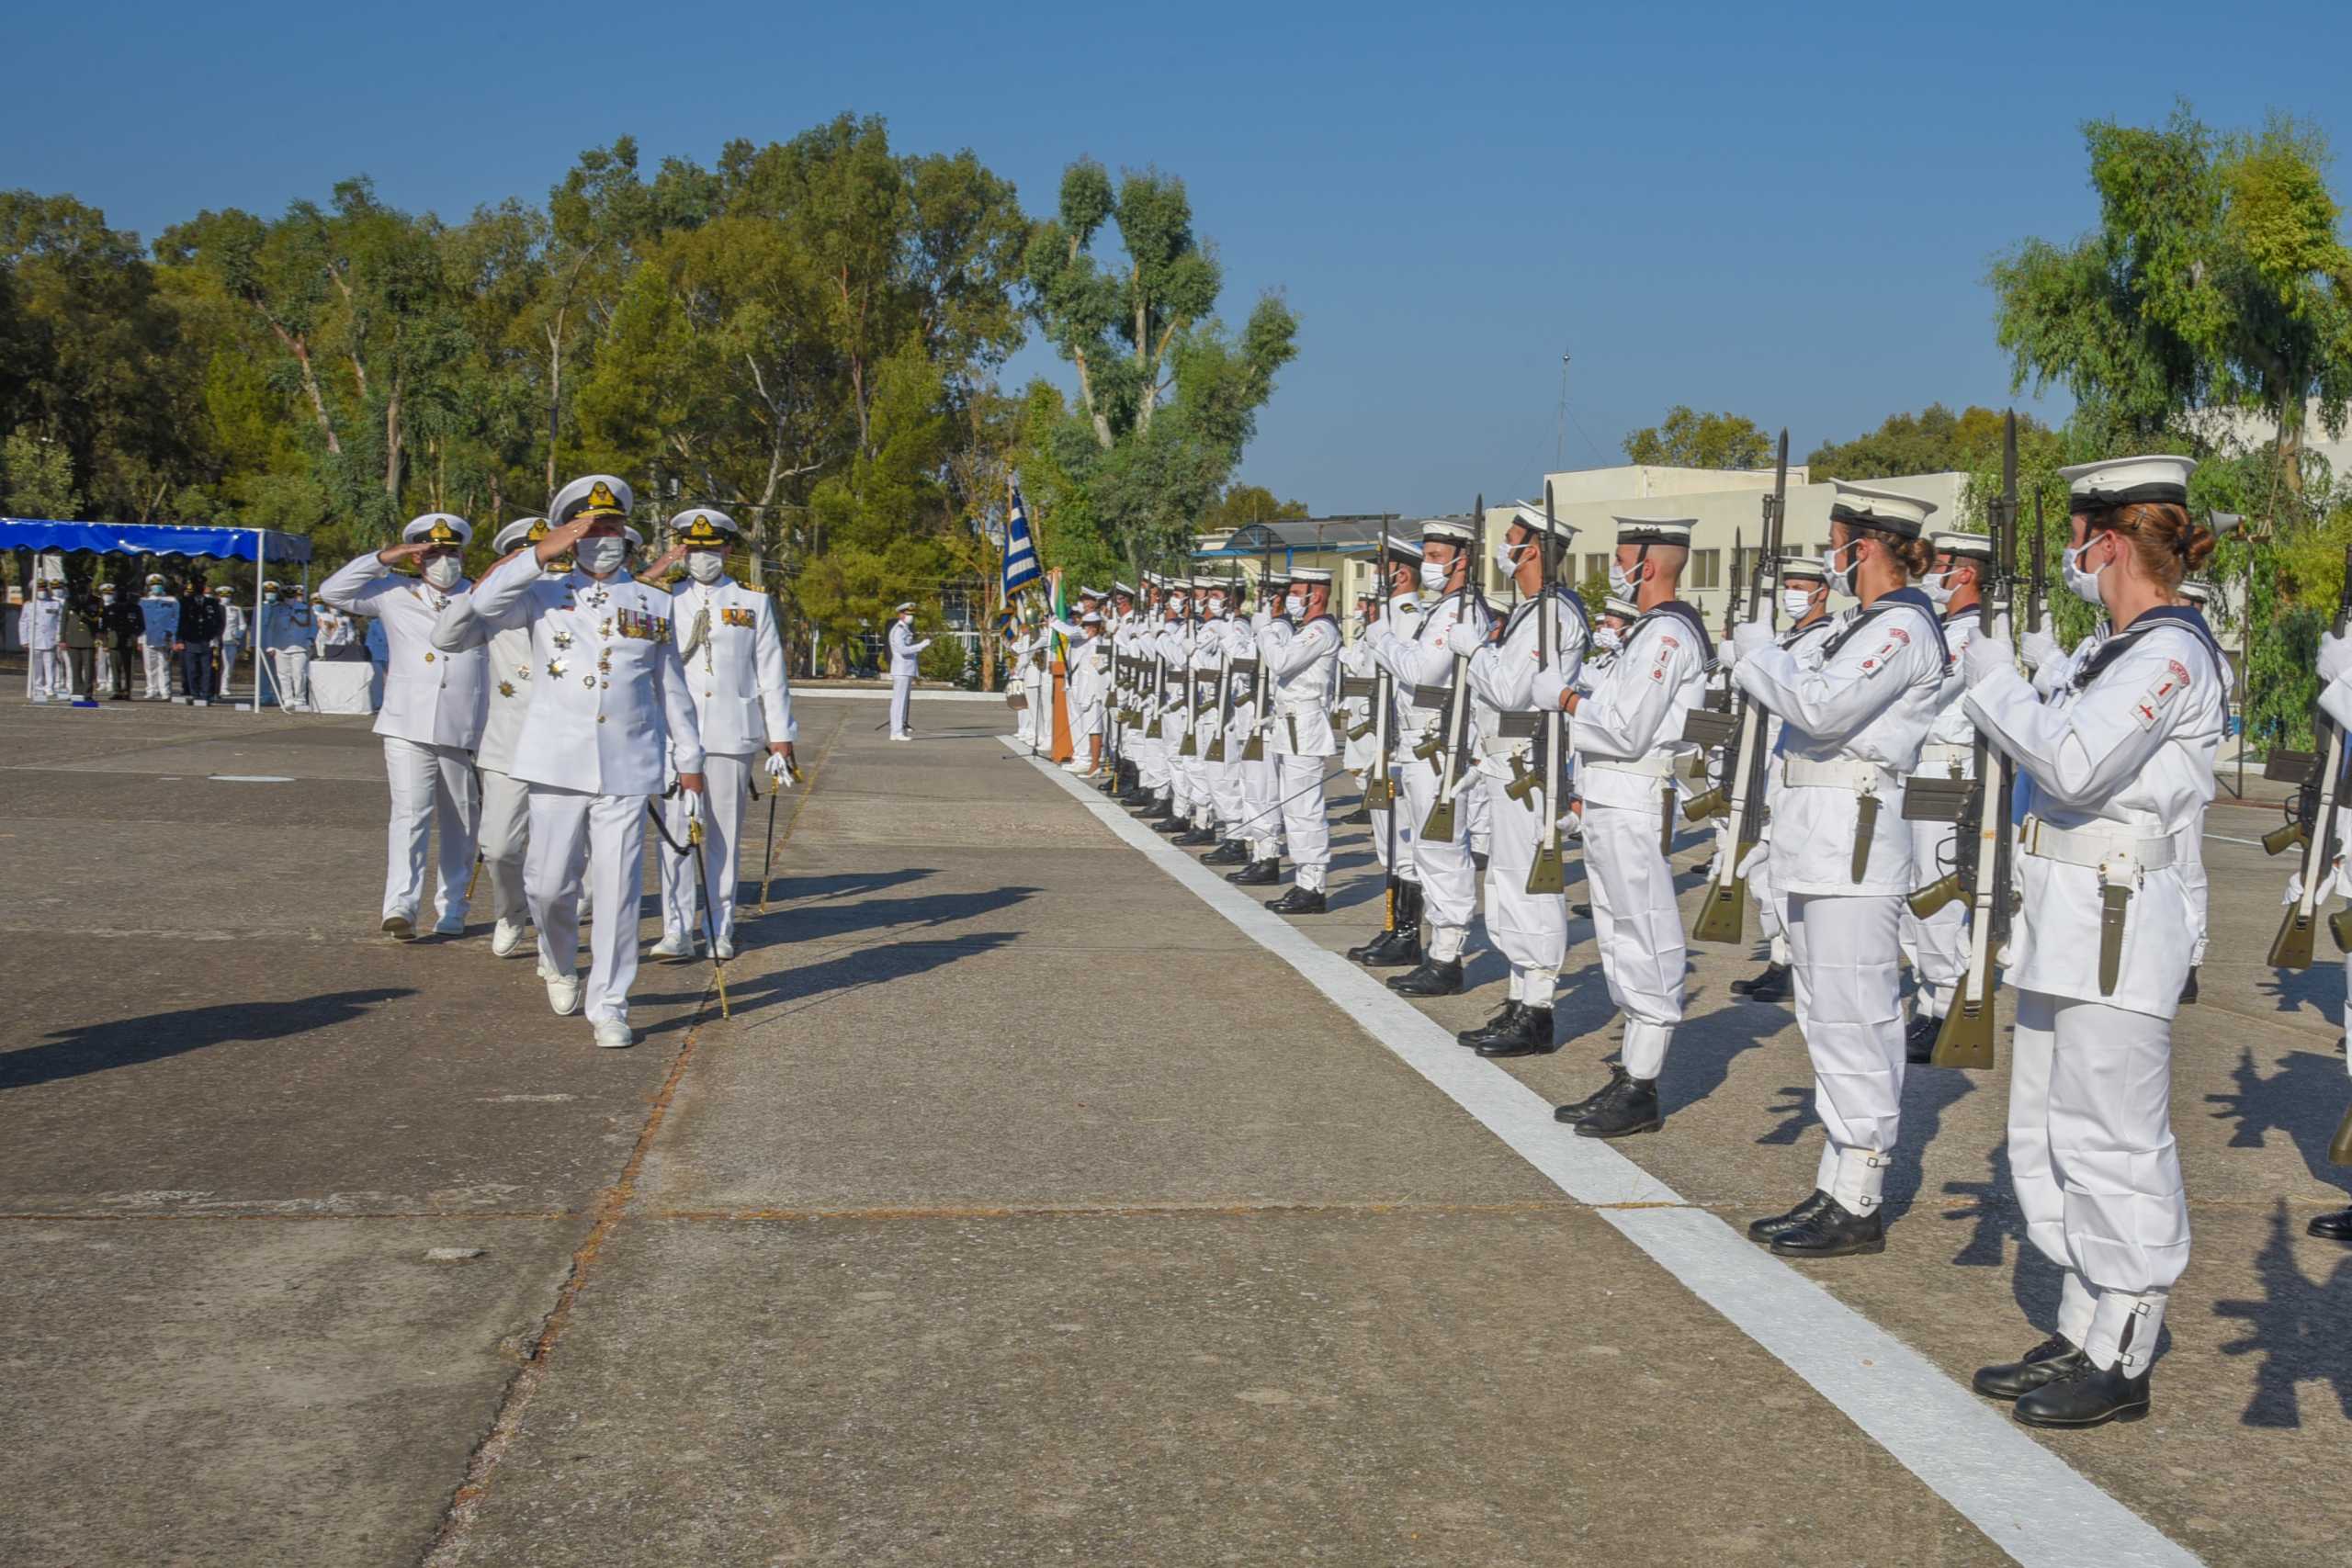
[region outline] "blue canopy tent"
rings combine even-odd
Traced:
[[[261,622],[263,581],[269,563],[302,564],[305,592],[312,553],[309,538],[267,529],[71,522],[0,517],[0,549],[23,549],[38,554],[82,553],[176,556],[254,562],[254,585],[250,635],[258,637]],[[255,657],[255,712],[259,712],[260,681],[269,677],[266,660]]]

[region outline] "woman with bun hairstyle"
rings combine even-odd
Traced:
[[[2188,1209],[2169,1118],[2170,1028],[2190,966],[2194,910],[2176,839],[2210,803],[2226,708],[2227,664],[2199,614],[2178,599],[2179,583],[2211,554],[2213,538],[2186,510],[2190,458],[2148,456],[2066,468],[2073,521],[2066,577],[2075,592],[2106,611],[2114,633],[2045,699],[2019,674],[2007,641],[1980,638],[1964,654],[1968,710],[1988,740],[2018,764],[2019,913],[2006,975],[2017,996],[2007,1146],[2029,1239],[2064,1271],[2056,1333],[2018,1359],[1976,1372],[1978,1393],[2016,1402],[2018,1420],[2041,1427],[2084,1427],[2145,1416],[2167,1294],[2188,1258]]]
[[[1905,785],[1944,702],[1950,663],[1937,605],[1914,583],[1932,558],[1924,526],[1935,505],[1917,497],[1837,481],[1823,573],[1833,592],[1856,597],[1860,607],[1814,653],[1783,649],[1762,619],[1735,628],[1733,681],[1781,723],[1771,762],[1772,884],[1784,903],[1797,1016],[1815,1077],[1815,1104],[1826,1134],[1813,1192],[1786,1213],[1754,1222],[1747,1235],[1784,1257],[1827,1258],[1883,1251],[1882,1184],[1897,1138],[1906,1054],[1899,973],[1899,931],[1905,898],[1916,886],[1912,834],[1901,813]]]

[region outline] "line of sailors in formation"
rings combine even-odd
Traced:
[[[368,643],[370,632],[298,586],[266,579],[260,586],[259,630],[231,584],[205,590],[200,578],[191,580],[187,592],[175,592],[164,573],[151,572],[141,597],[129,600],[116,581],[103,579],[92,592],[53,577],[40,580],[17,613],[17,639],[28,651],[28,697],[34,704],[77,701],[90,706],[103,683],[112,700],[132,701],[132,654],[137,654],[142,700],[203,706],[228,693],[241,654],[249,647],[269,665],[267,680],[255,676],[260,697],[298,712],[309,710],[308,665],[312,657],[335,658],[334,649]],[[74,671],[71,654],[83,647],[108,655],[106,668]],[[72,622],[85,622],[91,640],[77,640]]]
[[[1460,1042],[1488,1058],[1556,1051],[1552,1000],[1567,944],[1566,897],[1526,891],[1548,807],[1541,789],[1512,784],[1533,767],[1537,716],[1564,710],[1574,767],[1562,827],[1581,841],[1600,967],[1624,1035],[1605,1083],[1555,1113],[1580,1137],[1620,1138],[1662,1126],[1657,1081],[1683,1013],[1687,945],[1668,861],[1676,810],[1692,790],[1685,719],[1719,672],[1772,716],[1768,830],[1746,869],[1771,947],[1766,969],[1733,989],[1792,1003],[1815,1073],[1814,1102],[1826,1134],[1811,1192],[1747,1232],[1781,1256],[1824,1258],[1883,1249],[1883,1180],[1897,1144],[1905,1067],[1925,1061],[1968,959],[1964,908],[1914,918],[1905,897],[1951,868],[1953,825],[1905,821],[1900,801],[1912,774],[1967,777],[1980,732],[2018,768],[2018,917],[2002,963],[2016,997],[2007,1151],[2030,1242],[2064,1272],[2056,1332],[2018,1359],[1980,1371],[1975,1386],[2034,1425],[2079,1426],[2144,1416],[2166,1296],[2188,1258],[2188,1210],[2168,1117],[2170,1021],[2194,984],[2206,937],[2200,836],[2227,709],[2228,665],[2184,584],[2214,544],[2186,506],[2191,459],[2154,456],[2075,466],[2065,582],[2105,614],[2104,630],[2068,653],[2040,634],[2024,649],[1976,631],[1985,536],[1928,530],[1933,503],[1876,487],[1838,484],[1827,555],[1778,562],[1785,630],[1755,620],[1720,649],[1679,591],[1690,520],[1619,516],[1609,600],[1595,624],[1574,593],[1544,586],[1544,546],[1565,557],[1574,531],[1521,505],[1492,552],[1520,599],[1499,621],[1472,586],[1474,530],[1442,519],[1390,544],[1392,580],[1360,605],[1362,634],[1343,646],[1323,570],[1272,576],[1255,607],[1227,580],[1156,578],[1079,594],[1080,616],[1012,643],[1040,714],[1046,634],[1069,637],[1079,771],[1099,772],[1132,810],[1249,886],[1293,886],[1268,907],[1289,914],[1324,911],[1329,852],[1321,782],[1333,757],[1369,775],[1372,694],[1387,691],[1396,809],[1369,811],[1374,851],[1397,881],[1395,924],[1348,953],[1408,998],[1458,993],[1483,867],[1487,932],[1510,971],[1502,1010]],[[1442,731],[1463,657],[1476,741],[1459,778],[1425,742]],[[1464,831],[1422,833],[1444,789]],[[2330,685],[2352,717],[2352,648]],[[1907,951],[1919,986],[1906,1021],[1899,968]]]
[[[391,805],[381,931],[400,941],[414,937],[420,921],[428,854],[437,865],[436,934],[463,934],[477,854],[493,904],[492,954],[513,956],[536,927],[537,970],[555,1014],[584,1013],[599,1047],[633,1044],[628,1000],[639,964],[639,907],[649,803],[661,812],[663,932],[655,957],[690,958],[706,940],[718,961],[733,956],[738,852],[744,804],[763,773],[770,793],[794,783],[797,730],[773,601],[726,574],[725,553],[740,540],[740,527],[719,510],[695,507],[671,519],[672,547],[639,578],[624,563],[644,541],[626,522],[635,497],[620,478],[590,474],[560,491],[547,518],[519,518],[493,538],[498,559],[478,582],[463,572],[472,525],[455,514],[429,513],[406,525],[401,543],[357,557],[325,581],[320,594],[332,608],[375,618],[389,645],[384,697],[374,728],[382,737]],[[594,908],[590,965],[578,968],[581,926]],[[683,562],[687,575],[673,590],[649,580]],[[693,822],[704,831],[699,867],[689,857]]]

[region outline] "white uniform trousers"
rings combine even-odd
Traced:
[[[1216,816],[1222,837],[1239,838],[1245,811],[1242,766],[1237,759],[1243,741],[1228,739],[1226,744],[1227,761],[1211,764],[1212,792]]]
[[[1923,1017],[1943,1018],[1965,974],[1968,955],[1968,911],[1965,900],[1954,900],[1924,920],[1913,915],[1905,903],[1901,915],[1900,946],[1910,954],[1918,987],[1917,1007]],[[1952,864],[1958,828],[1954,823],[1923,821],[1911,823],[1914,860],[1922,886],[1942,876]]]
[[[143,654],[144,698],[151,700],[168,700],[172,694],[172,655],[168,643],[155,644],[141,639],[141,646]]]
[[[59,647],[28,649],[28,698],[43,702],[70,691],[62,649]]]
[[[1247,840],[1252,860],[1280,859],[1284,848],[1278,762],[1270,750],[1257,761],[1243,761],[1237,763],[1242,804],[1238,835]],[[1247,738],[1238,743],[1246,748]]]
[[[1024,705],[1015,712],[1015,739],[1024,744],[1031,742],[1035,735],[1035,710],[1033,705],[1027,705],[1024,699]]]
[[[2189,962],[2192,967],[2201,965],[2209,942],[2209,880],[2202,858],[2202,841],[2207,809],[2199,807],[2192,822],[2175,836],[2176,863],[2190,908],[2192,932]]]
[[[1540,845],[1544,808],[1548,805],[1540,787],[1528,794],[1534,808],[1503,795],[1492,814],[1492,851],[1486,876],[1486,925],[1496,950],[1510,964],[1510,998],[1531,1007],[1551,1009],[1558,974],[1566,951],[1566,903],[1563,894],[1530,894],[1525,887]],[[1491,792],[1500,791],[1500,784],[1489,777],[1483,787]]]
[[[2114,1007],[2021,990],[2014,1034],[2007,1144],[2015,1188],[2030,1241],[2066,1272],[2058,1328],[2103,1369],[2123,1358],[2133,1373],[2145,1369],[2155,1348],[2167,1292],[2183,1271],[2189,1255],[2189,1224],[2181,1171],[2169,1122],[2170,1025],[2163,1019]]]
[[[1884,1171],[1898,1134],[1901,1093],[1905,1064],[1898,970],[1900,896],[1848,897],[1792,894],[1787,901],[1796,1010],[1815,1075],[1815,1106],[1827,1134],[1815,1184],[1850,1212],[1867,1214],[1878,1206]]]
[[[1136,764],[1138,786],[1156,794],[1168,789],[1170,783],[1166,744],[1161,739],[1148,734],[1149,723],[1148,717],[1145,726],[1130,732],[1132,739],[1130,754]]]
[[[706,794],[694,803],[704,822],[703,877],[718,919],[719,934],[731,942],[737,896],[739,847],[750,778],[759,753],[706,753]],[[699,931],[707,934],[708,917],[699,904],[689,863],[664,844],[660,849],[665,935],[684,938]],[[662,803],[668,837],[681,844],[688,843],[688,795],[682,790]]]
[[[888,715],[889,733],[894,736],[909,734],[910,693],[914,676],[910,673],[906,675],[893,674]]]
[[[1411,821],[1400,787],[1396,796],[1398,804],[1394,811],[1386,807],[1373,807],[1370,811],[1372,838],[1377,863],[1385,871],[1391,871],[1402,881],[1416,881],[1413,861],[1413,830],[1418,825]],[[1393,867],[1391,850],[1392,818],[1395,844]],[[1396,776],[1401,780],[1402,768],[1396,768]]]
[[[1277,787],[1281,791],[1283,821],[1290,856],[1294,862],[1295,885],[1303,890],[1318,891],[1325,887],[1329,856],[1329,840],[1324,784],[1327,759],[1283,753],[1277,757]]]
[[[1460,959],[1476,909],[1477,876],[1471,852],[1469,825],[1474,796],[1483,795],[1481,782],[1475,775],[1464,782],[1456,798],[1456,832],[1451,841],[1430,840],[1422,831],[1439,787],[1438,773],[1430,761],[1411,758],[1396,765],[1400,807],[1407,815],[1399,827],[1399,848],[1405,843],[1404,827],[1412,827],[1411,869],[1406,876],[1423,886],[1423,911],[1430,931],[1428,955],[1441,963]]]
[[[467,888],[475,851],[478,800],[470,753],[458,747],[428,745],[386,735],[383,743],[391,805],[388,840],[388,870],[382,908],[384,918],[418,919],[429,837],[437,837],[437,908],[440,920],[462,920],[467,910]]]
[[[223,638],[218,645],[220,671],[214,696],[224,699],[228,696],[243,643]],[[255,698],[258,704],[258,688]]]
[[[290,709],[306,710],[311,706],[308,687],[308,667],[312,654],[308,648],[297,645],[281,648],[274,651],[273,661],[277,697],[281,705]]]
[[[481,794],[478,844],[491,894],[494,919],[521,925],[528,917],[525,893],[525,869],[529,821],[529,786],[506,773],[486,767],[480,769]]]
[[[1687,943],[1669,865],[1659,848],[1661,827],[1658,810],[1586,802],[1583,817],[1583,845],[1595,937],[1610,998],[1626,1021],[1620,1060],[1630,1077],[1648,1081],[1658,1077],[1675,1028],[1683,1017]]]
[[[541,974],[569,976],[577,973],[582,883],[592,879],[594,904],[605,913],[592,924],[590,971],[582,989],[582,1010],[587,1019],[627,1019],[628,997],[639,965],[639,922],[636,915],[642,891],[646,796],[596,795],[536,784],[529,786],[529,839],[525,873],[526,897],[538,936]],[[585,879],[579,868],[585,853]]]

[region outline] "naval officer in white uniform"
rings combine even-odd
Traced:
[[[911,686],[917,675],[921,652],[930,645],[930,639],[917,639],[914,630],[915,605],[910,601],[897,605],[888,637],[892,686],[889,713],[890,739],[911,740],[909,712]]]
[[[671,627],[673,604],[667,592],[632,579],[622,565],[629,545],[623,521],[634,500],[628,486],[610,475],[589,475],[564,487],[550,512],[554,525],[537,545],[495,567],[475,590],[475,611],[489,626],[525,624],[532,630],[533,694],[515,756],[514,775],[529,784],[529,842],[525,869],[525,894],[539,934],[539,964],[553,1011],[565,1016],[584,1006],[598,1046],[625,1047],[636,1043],[627,1007],[637,967],[646,808],[673,767],[680,789],[697,795],[705,789],[699,726]],[[584,846],[599,909],[584,994],[577,973],[581,855]],[[565,553],[576,553],[576,570],[556,576],[548,566]]]
[[[338,609],[373,616],[385,634],[388,650],[384,698],[373,730],[383,738],[391,807],[381,930],[400,941],[412,939],[420,908],[428,838],[437,832],[437,932],[447,936],[463,933],[479,807],[472,758],[485,724],[485,659],[479,646],[454,653],[436,649],[432,637],[441,614],[469,588],[461,559],[472,525],[452,514],[433,512],[408,524],[401,543],[354,558],[322,585],[322,598]],[[420,560],[420,579],[393,575],[392,567],[406,559]]]

